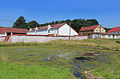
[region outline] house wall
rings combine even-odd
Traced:
[[[7,33],[3,34],[0,34],[0,37],[5,36],[7,36]]]
[[[107,34],[103,34],[102,33],[101,38],[104,38],[113,39],[113,35]]]
[[[58,34],[58,29],[50,29],[50,33],[47,34],[54,34],[56,37]]]
[[[116,39],[120,39],[120,35],[115,35],[114,38]]]
[[[106,38],[113,39],[120,39],[120,35],[105,35],[103,36],[102,34],[102,38]]]
[[[108,34],[93,34],[92,33],[91,38],[95,39],[96,38],[102,38],[115,39],[120,39],[120,35],[116,35]],[[89,35],[89,37],[90,37],[90,36]]]
[[[52,34],[57,35],[58,31],[58,29],[50,29],[50,33],[48,33],[48,30],[43,30],[33,31],[27,32],[27,35],[45,35]]]
[[[59,28],[59,35],[63,35],[64,37],[64,35],[68,36],[72,36],[77,35],[79,34],[68,25],[67,24],[63,25],[63,26]]]
[[[93,34],[93,39],[100,38],[101,37],[100,34]]]
[[[106,31],[102,26],[98,26],[94,31],[95,32],[105,33]]]

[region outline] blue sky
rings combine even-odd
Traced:
[[[0,26],[9,27],[11,27],[16,20],[19,16],[24,16],[27,21],[28,22],[32,20],[36,20],[37,22],[41,24],[42,23],[54,21],[59,20],[74,19],[78,18],[87,19],[97,19],[102,26],[107,27],[113,27],[120,26],[120,0],[0,0]]]

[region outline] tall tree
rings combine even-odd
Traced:
[[[33,20],[33,21],[27,23],[27,27],[28,29],[31,28],[39,27],[40,26],[37,22]]]
[[[27,29],[27,25],[25,21],[26,21],[23,16],[20,16],[13,25],[14,28],[20,28]]]

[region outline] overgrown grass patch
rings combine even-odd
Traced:
[[[91,71],[92,74],[96,76],[100,76],[104,78],[105,79],[119,79],[120,70],[119,65],[120,67],[120,52],[118,51],[111,51],[111,49],[120,49],[120,44],[116,43],[116,40],[106,39],[89,39],[85,40],[61,40],[53,41],[46,43],[3,43],[0,48],[0,61],[4,62],[6,63],[0,63],[1,66],[0,67],[2,75],[0,75],[0,79],[24,79],[68,79],[75,79],[75,78],[70,71],[72,69],[78,69],[78,71],[82,72],[86,70]],[[88,60],[80,61],[82,60],[75,61],[75,58],[73,57],[89,57],[94,59],[92,60]],[[97,53],[101,55],[91,56],[84,56],[85,53]],[[76,66],[74,65],[80,65],[82,69],[81,70]],[[50,60],[45,60],[48,58],[50,58]],[[22,73],[20,76],[17,74]],[[50,75],[47,73],[51,73]],[[43,73],[44,71],[44,74],[40,74]],[[8,76],[8,77],[6,76],[7,74]],[[57,75],[52,75],[55,74]]]
[[[87,46],[92,47],[94,48],[99,47],[103,49],[111,50],[114,49],[118,49],[116,50],[120,49],[120,44],[115,42],[119,40],[119,39],[114,40],[116,39],[88,39],[84,40],[61,40],[53,41],[45,44],[52,44],[50,45],[54,44],[57,45],[70,46],[76,46],[89,47]]]

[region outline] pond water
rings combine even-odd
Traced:
[[[95,67],[95,65],[89,64],[86,62],[90,61],[88,62],[97,61],[95,62],[100,61],[102,61],[103,62],[108,60],[108,58],[103,57],[99,56],[101,57],[74,57],[73,61],[71,62],[74,66],[74,68],[70,70],[73,74],[73,76],[74,74],[76,78],[77,77],[79,79],[83,79],[82,74],[81,76],[81,72],[83,72],[83,69],[85,71],[89,70],[86,68],[91,67]],[[82,65],[81,66],[81,64],[82,64]]]

